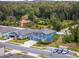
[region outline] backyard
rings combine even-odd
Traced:
[[[49,24],[51,23],[47,24],[41,24],[43,23],[39,24],[36,23],[34,26],[31,25],[32,28],[37,29],[44,29],[42,28],[48,29],[46,28],[51,29],[55,28],[53,27],[58,28],[56,26],[52,26],[55,24]],[[60,30],[66,28],[70,26],[68,25],[73,25],[74,23],[73,22],[75,21],[71,20],[63,20],[61,23],[60,21],[61,25],[59,23],[60,27]],[[45,20],[44,22],[46,22]],[[49,20],[48,22],[50,22]],[[41,20],[40,19],[40,21],[41,21]],[[58,25],[57,24],[57,26],[58,26]]]

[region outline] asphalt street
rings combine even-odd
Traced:
[[[37,54],[44,55],[54,58],[73,58],[73,56],[69,55],[59,54],[55,53],[51,53],[51,51],[46,50],[48,51],[44,50],[46,51],[43,50],[39,50],[34,48],[30,48],[17,45],[15,45],[7,43],[1,43],[5,45],[5,48],[9,48],[21,51],[27,53],[28,52]]]

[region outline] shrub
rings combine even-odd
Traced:
[[[53,35],[54,39],[58,39],[60,36],[61,35],[55,34]]]
[[[71,35],[68,35],[64,36],[64,42],[66,42],[70,43],[74,41],[74,37]]]

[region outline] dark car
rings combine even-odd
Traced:
[[[64,49],[62,53],[63,54],[68,54],[70,52],[66,49]]]
[[[58,51],[58,49],[54,49],[53,53],[59,52]]]
[[[57,52],[59,54],[61,54],[63,51],[62,47],[61,49],[60,47]]]
[[[68,54],[69,52],[67,49],[59,48],[55,49],[54,49],[53,53],[64,54]]]

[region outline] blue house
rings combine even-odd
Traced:
[[[11,37],[15,39],[20,38],[29,38],[31,40],[39,41],[46,42],[44,41],[51,42],[54,40],[54,36],[52,35],[56,34],[56,31],[55,31],[48,29],[44,29],[38,30],[32,29],[26,28],[28,29],[23,29],[19,30],[18,28],[18,30],[14,30],[8,31],[5,33],[3,33],[4,39],[7,39]]]
[[[56,32],[52,30],[47,29],[44,29],[40,30],[36,30],[28,35],[28,38],[32,40],[40,41],[45,42],[43,41],[52,42],[54,39],[53,35],[57,33]]]

